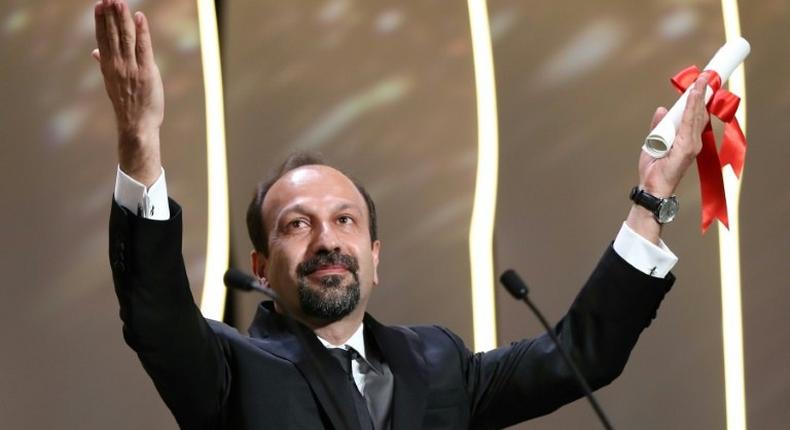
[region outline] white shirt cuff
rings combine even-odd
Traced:
[[[167,188],[165,178],[165,173],[163,168],[158,179],[148,189],[141,183],[126,174],[118,166],[117,171],[114,193],[114,197],[116,202],[130,211],[146,219],[159,220],[166,220],[170,218]]]
[[[614,242],[613,247],[616,253],[632,266],[644,273],[659,278],[664,278],[675,265],[679,258],[669,249],[663,241],[659,239],[659,245],[656,245],[635,232],[624,222]]]

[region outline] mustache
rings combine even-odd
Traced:
[[[359,266],[356,258],[350,255],[344,254],[338,251],[332,251],[319,253],[309,259],[298,264],[296,270],[298,275],[304,277],[313,273],[323,266],[333,266],[337,265],[343,267],[350,272],[354,274],[358,271]]]

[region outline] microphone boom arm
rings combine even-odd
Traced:
[[[580,370],[565,350],[551,327],[545,318],[528,296],[528,288],[515,271],[511,270],[507,270],[500,276],[500,281],[515,299],[521,300],[529,307],[536,316],[560,352],[563,360],[570,369],[572,370],[584,393],[606,430],[613,430],[613,427],[609,421],[594,395],[592,390]]]

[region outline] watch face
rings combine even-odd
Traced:
[[[658,221],[661,223],[668,223],[673,221],[678,212],[679,207],[677,199],[675,197],[671,197],[662,201],[659,207],[658,214]]]

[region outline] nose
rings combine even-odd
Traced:
[[[311,248],[313,253],[317,253],[323,251],[340,251],[340,242],[336,232],[329,223],[323,222],[314,230],[313,240]]]

